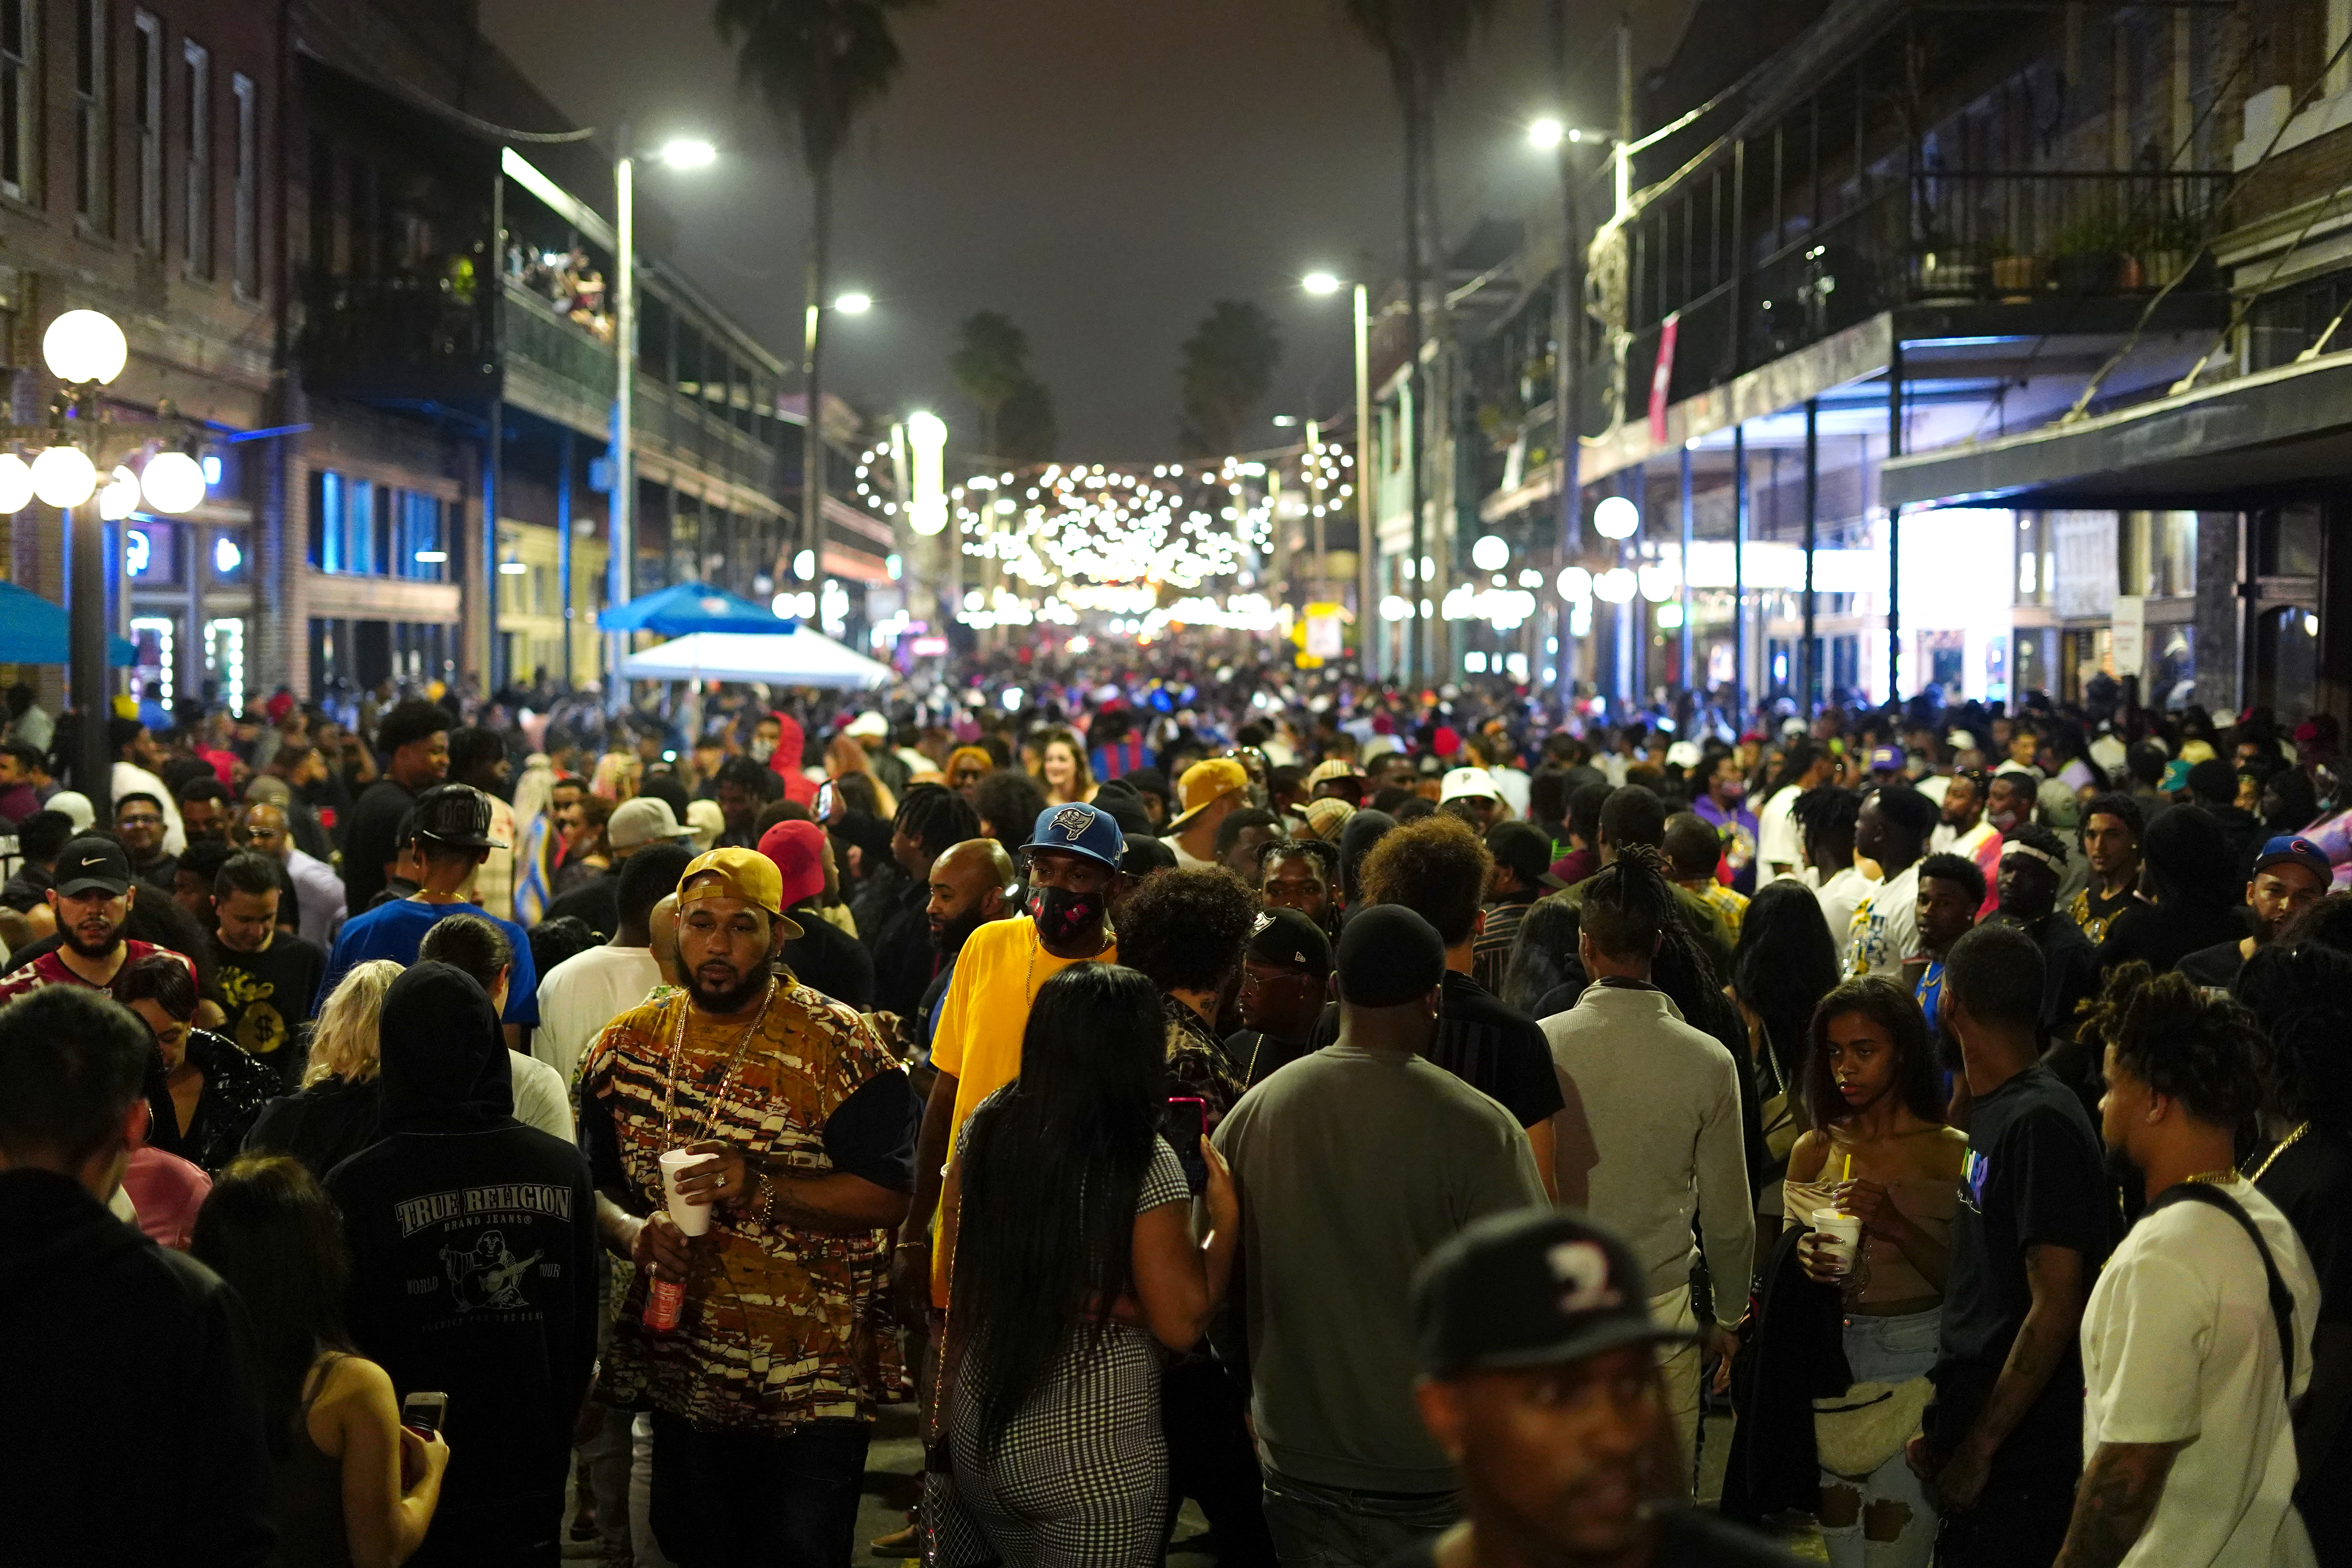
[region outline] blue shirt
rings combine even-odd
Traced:
[[[1931,1038],[1939,1028],[1940,1005],[1944,992],[1945,965],[1942,960],[1931,960],[1918,980],[1915,989],[1915,997],[1921,1010]]]
[[[394,900],[348,920],[337,937],[318,996],[317,1007],[322,1008],[347,972],[360,963],[384,958],[406,966],[416,963],[420,943],[430,927],[452,914],[471,914],[489,920],[505,934],[513,951],[507,1001],[502,1015],[502,1023],[537,1026],[539,1019],[537,1002],[538,984],[528,938],[522,928],[467,902],[428,904],[411,899]]]

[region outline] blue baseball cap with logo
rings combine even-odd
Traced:
[[[2300,836],[2278,836],[2268,839],[2258,855],[2253,868],[2254,874],[2281,864],[2298,865],[2312,872],[2324,892],[2333,881],[2333,868],[2326,853],[2310,839]]]
[[[1033,852],[1047,850],[1072,853],[1095,861],[1117,871],[1119,868],[1126,839],[1117,821],[1108,813],[1088,804],[1073,804],[1048,807],[1039,814],[1026,847]]]

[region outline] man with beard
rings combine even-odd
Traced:
[[[2028,823],[2013,829],[2005,842],[1999,874],[1996,919],[2026,932],[2043,956],[2044,993],[2042,1024],[2054,1043],[2048,1065],[2079,1087],[2095,1063],[2084,1058],[2072,1073],[2056,1057],[2077,1036],[2077,1005],[2095,993],[2097,984],[2095,951],[2074,919],[2055,908],[2066,858],[2063,843],[2053,830]]]
[[[926,990],[944,963],[928,914],[932,870],[939,858],[955,845],[978,837],[978,814],[961,796],[938,784],[919,784],[908,788],[892,826],[891,855],[910,879],[904,891],[892,896],[892,906],[867,940],[876,972],[875,1007],[910,1019],[919,1008]]]
[[[640,1270],[617,1321],[597,1393],[605,1405],[653,1411],[653,1527],[665,1553],[686,1568],[761,1562],[847,1563],[876,1402],[899,1386],[896,1337],[870,1331],[893,1227],[906,1214],[915,1103],[904,1071],[864,1018],[797,982],[777,961],[799,926],[783,913],[782,879],[773,862],[751,850],[722,847],[694,859],[677,889],[684,988],[615,1018],[590,1049],[581,1069],[582,1120],[606,1246]],[[682,1146],[709,1156],[676,1182],[681,1200],[713,1208],[708,1234],[688,1239],[666,1211],[661,1154]],[[646,1327],[650,1289],[682,1286],[674,1332]],[[765,1373],[744,1376],[756,1357]]]
[[[0,1007],[44,985],[64,984],[110,992],[130,963],[161,950],[151,943],[126,938],[122,932],[138,893],[122,847],[112,839],[87,837],[69,841],[59,853],[53,870],[55,880],[47,896],[61,944],[0,978]]]
[[[2252,933],[2239,940],[2223,942],[2189,953],[2179,961],[2175,970],[2199,986],[2227,990],[2256,949],[2272,942],[2293,919],[2328,894],[2334,872],[2327,857],[2310,838],[2282,835],[2269,839],[2257,858],[2244,896],[2254,926]]]
[[[1947,963],[1942,1022],[1958,1042],[1969,1096],[1969,1147],[1952,1228],[1937,1360],[1930,1373],[1937,1394],[1910,1456],[1942,1515],[1938,1560],[1948,1568],[2002,1568],[2053,1559],[2063,1536],[2081,1465],[2082,1379],[2076,1336],[2087,1289],[2109,1247],[2112,1199],[2091,1121],[2073,1090],[2038,1061],[2043,987],[2040,952],[2022,931],[1997,922],[1975,928],[1955,944]]]
[[[1989,782],[1979,770],[1964,769],[1956,771],[1947,782],[1940,808],[1940,819],[1929,840],[1930,852],[1953,854],[1973,861],[1983,874],[1989,889],[1997,882],[2003,829],[1987,818],[1986,805]],[[1995,905],[1990,898],[1979,912],[1979,917],[1990,913]]]
[[[2267,1045],[2242,1012],[2178,974],[2152,977],[2123,1003],[2106,1037],[2101,1126],[2111,1164],[2147,1205],[2101,1273],[2080,1326],[2086,1389],[2081,1443],[2087,1457],[2058,1568],[2196,1568],[2253,1563],[2289,1568],[2316,1561],[2293,1500],[2299,1475],[2292,1405],[2308,1385],[2321,1293],[2308,1254],[2284,1214],[2235,1169],[2235,1134],[2263,1102],[2259,1067]]]
[[[721,847],[754,847],[757,839],[753,830],[761,806],[770,797],[767,792],[770,774],[761,764],[746,757],[730,756],[720,766],[715,777],[715,799],[724,818],[725,831],[719,841]]]
[[[933,861],[927,885],[926,926],[940,964],[917,1009],[916,1055],[927,1066],[941,1005],[952,983],[956,962],[970,936],[982,925],[1011,915],[1019,877],[1011,858],[994,838],[974,837],[951,846]]]
[[[902,1268],[929,1268],[932,1309],[943,1314],[948,1303],[946,1258],[933,1255],[931,1235],[944,1170],[958,1130],[980,1101],[1019,1076],[1023,1037],[1037,986],[1069,965],[1083,962],[1118,963],[1118,945],[1108,910],[1119,884],[1124,836],[1113,817],[1093,805],[1076,803],[1038,812],[1024,854],[1029,887],[1028,918],[983,924],[964,942],[932,1036],[932,1064],[938,1074],[927,1097],[915,1162],[914,1194],[898,1240]]]
[[[1680,1489],[1672,1455],[1672,1427],[1654,1356],[1688,1337],[1656,1323],[1643,1306],[1643,1276],[1622,1243],[1609,1232],[1573,1215],[1538,1208],[1480,1220],[1438,1249],[1421,1268],[1412,1297],[1421,1376],[1414,1392],[1421,1419],[1459,1472],[1464,1521],[1391,1560],[1391,1568],[1514,1568],[1528,1563],[1605,1564],[1616,1568],[1792,1568],[1796,1560],[1706,1513],[1668,1503]]]

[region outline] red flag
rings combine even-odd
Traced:
[[[1648,420],[1651,438],[1654,446],[1664,446],[1667,439],[1667,411],[1678,332],[1679,315],[1679,310],[1666,317],[1663,322],[1651,384],[1648,408]]]

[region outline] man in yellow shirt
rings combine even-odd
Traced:
[[[943,1312],[948,1300],[949,1258],[932,1256],[932,1233],[944,1171],[961,1125],[978,1103],[1019,1075],[1027,1016],[1039,987],[1055,973],[1079,962],[1117,963],[1116,937],[1108,915],[1125,839],[1110,815],[1087,804],[1049,806],[1039,815],[1024,853],[1030,892],[1025,914],[981,925],[959,953],[932,1040],[932,1062],[939,1074],[928,1098],[916,1154],[915,1190],[892,1265],[900,1300],[911,1316],[926,1275],[931,1310]]]

